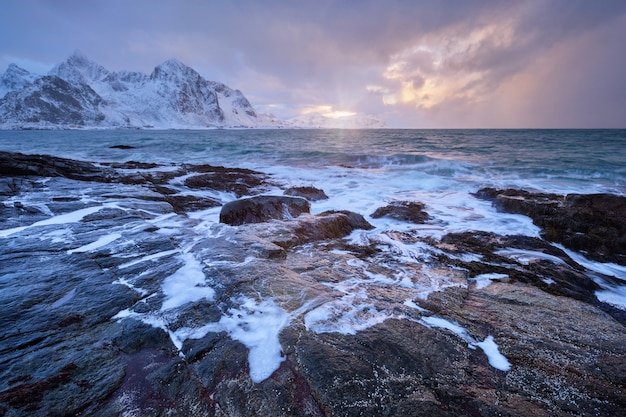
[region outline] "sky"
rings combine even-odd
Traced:
[[[165,60],[175,58],[197,70],[204,77],[241,90],[259,112],[288,118],[316,111],[332,118],[366,113],[384,120],[390,128],[626,128],[626,0],[434,0],[430,1],[412,0],[222,0],[0,0],[0,74],[12,63],[42,75],[77,51],[111,71],[126,70],[148,73]]]

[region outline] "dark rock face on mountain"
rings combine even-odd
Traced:
[[[17,91],[8,93],[0,102],[0,119],[7,123],[23,124],[42,123],[42,126],[51,125],[62,125],[66,126],[75,125],[83,126],[88,125],[96,126],[104,120],[105,116],[101,109],[105,104],[103,99],[86,84],[71,84],[61,78],[53,76],[47,76],[36,80],[31,84]]]
[[[217,94],[208,81],[201,77],[196,71],[176,60],[169,60],[155,68],[149,78],[150,82],[158,86],[157,94],[161,97],[161,102],[166,111],[173,113],[192,114],[202,115],[215,124],[224,123],[224,114],[219,105]]]
[[[478,191],[475,196],[492,200],[494,205],[502,211],[527,215],[532,218],[534,223],[543,229],[543,236],[548,240],[559,243],[575,251],[581,251],[591,258],[603,262],[613,262],[626,266],[626,197],[604,194],[581,195],[575,194],[564,196],[541,193],[532,193],[522,190],[499,190],[487,188]]]
[[[0,416],[90,415],[222,416],[495,416],[578,416],[623,415],[626,411],[626,311],[604,301],[602,292],[617,286],[619,279],[589,271],[547,240],[474,231],[427,238],[409,229],[377,233],[361,214],[339,210],[309,215],[307,200],[275,195],[303,209],[299,215],[279,216],[266,222],[229,226],[218,222],[219,206],[237,199],[233,179],[239,175],[248,188],[238,190],[251,201],[268,200],[262,193],[282,191],[272,178],[259,172],[201,165],[159,165],[134,161],[98,164],[42,155],[0,153],[0,324]],[[599,224],[609,211],[620,213],[622,201],[608,196],[524,196],[530,206],[534,197],[542,214],[571,207],[578,214],[591,204],[586,223]],[[197,177],[202,189],[186,185],[185,179]],[[419,202],[407,202],[399,207],[414,206],[427,215]]]

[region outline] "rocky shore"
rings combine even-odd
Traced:
[[[277,178],[251,170],[200,165],[161,165],[133,162],[100,164],[48,156],[0,152],[0,415],[5,416],[511,416],[604,416],[626,414],[626,311],[609,295],[625,292],[625,281],[609,271],[626,267],[626,197],[611,195],[555,195],[516,190],[481,189],[468,198],[488,199],[500,210],[529,216],[542,230],[541,238],[470,231],[445,235],[441,239],[425,238],[410,230],[375,233],[370,221],[381,216],[415,225],[430,222],[428,208],[418,201],[395,202],[367,214],[341,210],[311,214],[310,201],[328,198],[324,191],[309,187],[287,189]],[[587,268],[576,256],[609,265],[607,272]]]

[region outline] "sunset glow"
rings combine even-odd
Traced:
[[[337,119],[368,114],[385,121],[391,127],[619,127],[625,124],[626,90],[622,75],[626,72],[626,1],[606,0],[601,3],[573,0],[502,2],[469,1],[451,5],[437,2],[403,1],[353,3],[345,1],[330,1],[323,8],[313,3],[239,1],[218,3],[190,1],[153,3],[147,0],[95,3],[90,8],[72,0],[54,6],[44,0],[31,0],[28,5],[12,0],[4,3],[0,23],[0,72],[14,62],[33,72],[43,73],[78,49],[108,69],[150,73],[157,64],[174,57],[198,71],[201,75],[243,91],[259,113],[271,113],[283,119],[317,113],[328,118]]]

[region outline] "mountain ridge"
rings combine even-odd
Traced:
[[[111,71],[89,59],[77,50],[64,61],[56,65],[44,76],[38,76],[14,64],[9,65],[5,73],[0,75],[0,129],[61,129],[79,127],[92,129],[123,128],[159,128],[163,129],[216,128],[296,128],[343,127],[334,120],[320,115],[313,122],[305,118],[282,120],[272,115],[259,114],[243,93],[220,82],[207,80],[194,69],[173,58],[156,66],[150,74],[128,71]],[[349,123],[344,127],[386,127],[382,121],[369,117],[368,121],[361,126],[359,120]]]

